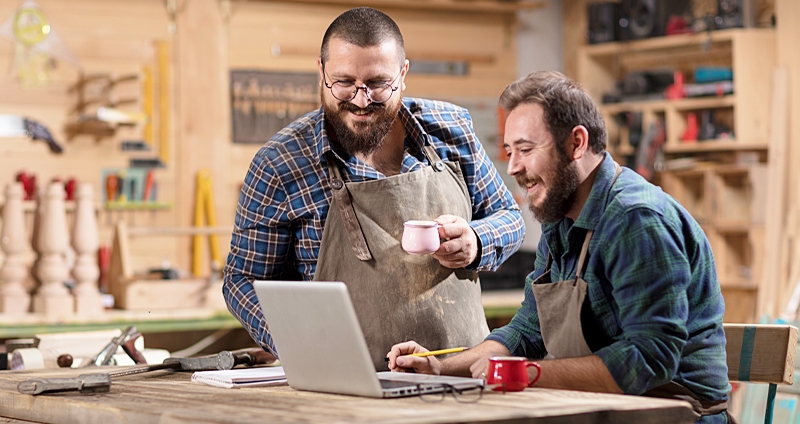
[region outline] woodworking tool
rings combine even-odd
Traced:
[[[245,365],[250,366],[256,364],[256,356],[250,353],[233,354],[229,351],[222,351],[216,355],[196,358],[168,358],[161,364],[144,364],[106,373],[82,374],[76,377],[64,378],[43,378],[31,379],[20,382],[17,387],[20,393],[34,395],[57,392],[74,391],[81,393],[101,393],[110,391],[111,378],[160,370],[191,371],[218,370],[229,370],[238,365]]]

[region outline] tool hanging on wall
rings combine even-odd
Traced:
[[[204,168],[197,172],[194,221],[194,227],[196,228],[204,226],[213,227],[217,225],[210,170]],[[202,234],[196,234],[193,236],[192,259],[192,273],[195,277],[199,277],[203,274],[202,265]],[[211,261],[211,265],[212,275],[221,272],[221,257],[218,244],[218,237],[214,234],[209,234],[208,238]]]
[[[28,137],[33,140],[37,140],[44,141],[48,146],[51,152],[59,154],[63,153],[63,149],[54,139],[47,128],[43,124],[31,119],[16,115],[4,114],[0,114],[0,138],[6,137],[15,138],[21,138]]]
[[[170,63],[171,51],[170,42],[166,40],[156,40],[156,73],[158,86],[157,91],[158,125],[158,157],[163,165],[170,163],[170,138],[171,136],[169,124],[170,110],[170,72],[171,74]]]
[[[62,60],[79,68],[82,66],[58,36],[40,7],[32,0],[26,0],[10,17],[0,24],[0,35],[10,39],[15,43],[13,65],[17,77],[22,87],[29,88],[44,85],[50,81],[50,72],[54,67],[55,59]]]

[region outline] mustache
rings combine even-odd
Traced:
[[[359,107],[352,103],[348,101],[349,102],[341,102],[338,107],[342,110],[350,112],[357,112],[364,111],[368,113],[376,112],[385,108],[386,107],[384,103],[370,103],[364,108]]]

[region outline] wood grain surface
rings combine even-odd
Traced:
[[[159,371],[114,379],[109,393],[97,394],[62,393],[34,396],[17,393],[17,383],[30,378],[75,376],[88,372],[86,368],[12,372],[0,371],[0,416],[11,419],[50,423],[215,423],[248,422],[327,423],[334,422],[363,423],[447,423],[451,422],[576,423],[692,423],[694,419],[688,403],[677,401],[640,397],[532,388],[518,393],[488,393],[476,404],[462,404],[449,397],[440,403],[427,403],[416,397],[393,399],[377,399],[299,391],[286,386],[236,389],[223,389],[190,382],[191,373],[178,373]]]

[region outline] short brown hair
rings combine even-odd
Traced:
[[[551,71],[536,71],[512,83],[505,89],[500,98],[499,104],[506,112],[510,112],[522,104],[540,104],[544,110],[544,118],[549,130],[560,149],[564,149],[562,143],[574,128],[579,125],[583,125],[587,129],[589,136],[589,146],[594,153],[600,153],[605,150],[607,141],[607,133],[603,118],[597,106],[587,92],[577,83],[559,72]]]
[[[331,23],[323,37],[320,54],[323,63],[327,62],[329,55],[328,49],[331,38],[339,38],[348,43],[361,47],[377,46],[388,40],[394,41],[397,45],[400,65],[406,60],[403,37],[397,24],[387,15],[379,10],[368,7],[357,7],[344,12]]]

